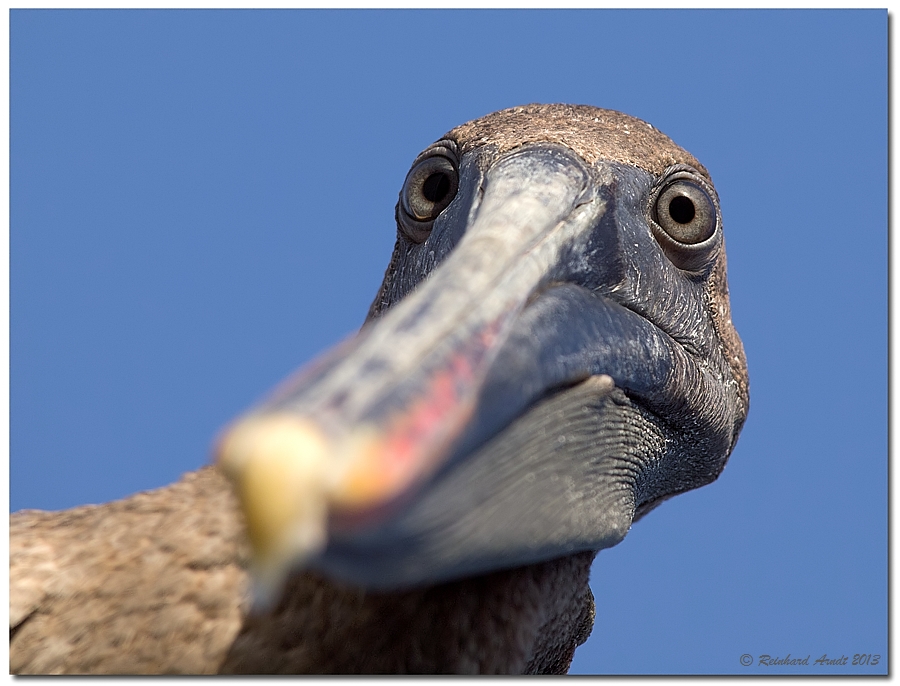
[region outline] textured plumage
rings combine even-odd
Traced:
[[[534,105],[502,111],[458,127],[417,158],[398,204],[398,239],[390,264],[361,336],[273,397],[228,435],[218,452],[240,497],[214,467],[204,468],[175,484],[116,502],[55,513],[24,511],[10,516],[11,671],[18,673],[389,673],[564,673],[593,625],[594,608],[587,575],[597,550],[621,541],[632,521],[673,495],[716,479],[733,447],[749,405],[747,371],[741,343],[731,323],[718,206],[706,168],[653,127],[621,113],[584,106]],[[346,469],[328,451],[372,460],[400,434],[409,442],[412,467],[388,489],[354,478],[339,488],[315,470]],[[289,446],[299,436],[322,454],[298,483],[315,507],[295,508],[289,486],[283,492],[288,509],[273,509],[259,483],[278,483],[284,441],[272,443],[272,427],[285,427]],[[510,262],[489,287],[506,299],[468,329],[469,301],[452,299],[454,288],[481,308],[493,295],[467,292],[480,259],[479,239]],[[250,613],[250,574],[264,554],[277,579],[301,559],[310,569],[290,574],[280,600],[268,610]],[[395,351],[402,336],[424,352],[420,369],[400,373]],[[461,341],[428,338],[430,321],[452,328]],[[532,249],[498,243],[520,235],[510,229],[520,218]],[[653,204],[671,196],[674,220],[658,218]],[[268,529],[272,522],[296,532],[302,523],[302,542]],[[264,461],[268,482],[248,482]],[[692,234],[695,214],[713,217]],[[421,181],[420,198],[409,198],[410,188]],[[682,222],[683,198],[695,198]],[[251,521],[249,546],[241,507]],[[463,313],[444,321],[447,306]]]
[[[220,671],[250,673],[468,673],[565,672],[576,646],[588,638],[593,621],[593,601],[587,583],[593,554],[587,553],[564,560],[404,593],[367,593],[308,573],[293,577],[283,602],[269,613],[249,617],[247,546],[231,489],[216,470],[206,467],[172,485],[101,506],[86,506],[60,512],[22,511],[11,516],[10,573],[11,672],[23,674],[212,674]]]

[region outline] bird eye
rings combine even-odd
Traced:
[[[409,238],[415,242],[423,242],[427,237],[434,220],[452,201],[458,190],[458,173],[454,162],[443,154],[437,153],[423,159],[414,165],[407,176],[402,190],[398,215],[399,224]]]
[[[699,186],[689,181],[678,180],[669,185],[657,196],[654,217],[659,225],[671,239],[681,244],[694,245],[709,239],[715,231],[717,220],[716,209],[708,194]]]
[[[721,241],[715,239],[719,223],[718,206],[714,200],[715,192],[696,171],[685,165],[675,165],[667,170],[650,196],[649,205],[650,227],[658,243],[671,262],[680,269],[691,272],[699,272],[712,264]]]

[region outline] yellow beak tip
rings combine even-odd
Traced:
[[[317,552],[324,546],[326,538],[327,496],[326,469],[328,454],[328,445],[321,431],[308,421],[285,415],[269,415],[244,419],[231,428],[220,441],[216,462],[233,484],[246,520],[248,537],[260,570],[267,570],[265,576],[277,577],[297,562]]]

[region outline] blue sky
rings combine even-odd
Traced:
[[[573,102],[618,109],[651,122],[700,159],[711,172],[722,200],[734,321],[746,346],[751,376],[751,412],[737,448],[717,483],[670,500],[637,524],[619,546],[600,553],[591,574],[598,615],[591,640],[575,654],[574,673],[886,673],[887,661],[887,12],[869,11],[181,11],[12,11],[10,19],[10,507],[56,509],[109,500],[168,483],[206,462],[215,432],[295,368],[359,327],[383,274],[394,240],[393,208],[408,166],[420,150],[455,125],[497,109],[532,102]],[[759,655],[810,657],[810,667],[760,667]],[[848,664],[858,653],[882,655],[877,667]],[[844,668],[811,664],[825,655],[850,658]]]

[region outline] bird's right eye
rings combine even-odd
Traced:
[[[457,193],[459,181],[456,166],[447,155],[436,153],[416,163],[407,175],[401,193],[398,221],[408,238],[418,243],[426,239],[436,218],[450,203]]]

